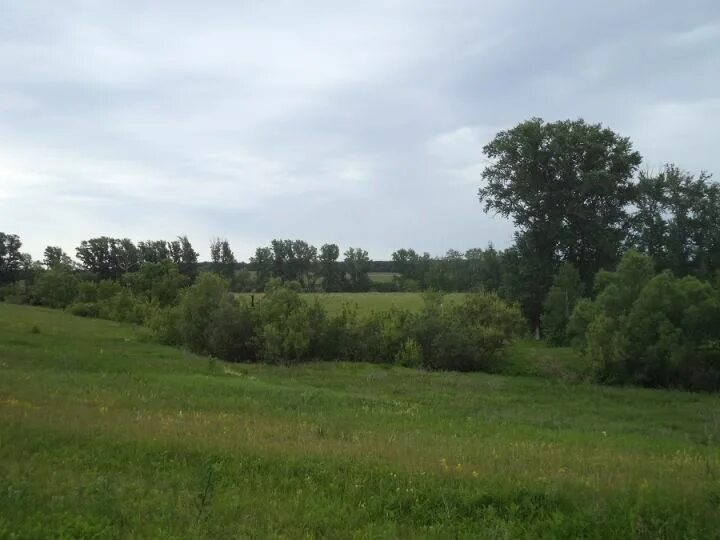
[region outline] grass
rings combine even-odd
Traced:
[[[714,538],[720,530],[720,400],[717,395],[602,387],[534,377],[424,372],[365,364],[325,363],[289,367],[227,364],[138,340],[134,327],[112,322],[75,318],[59,311],[0,304],[0,538],[235,538],[239,537],[330,538],[476,538],[561,537]],[[521,344],[513,362],[551,351]]]
[[[382,311],[395,307],[412,310],[419,310],[423,304],[423,293],[412,293],[398,292],[388,293],[368,292],[366,293],[303,293],[304,297],[311,301],[317,299],[326,309],[331,314],[337,314],[347,305],[356,306],[360,314],[367,314],[373,311]],[[450,302],[462,297],[465,293],[452,293],[445,296]],[[251,293],[238,293],[237,296],[246,299],[249,303]],[[262,301],[263,293],[252,293],[257,301]]]
[[[400,274],[393,272],[370,272],[368,275],[371,281],[377,283],[392,283],[395,277],[399,277]]]

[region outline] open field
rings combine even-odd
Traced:
[[[391,283],[395,277],[399,277],[399,274],[394,272],[370,272],[368,275],[371,281],[378,283]]]
[[[386,293],[368,292],[366,293],[303,293],[304,297],[311,301],[316,299],[327,309],[328,313],[335,314],[340,312],[344,305],[356,305],[360,314],[366,314],[375,311],[382,311],[395,307],[412,310],[419,310],[423,304],[423,293],[403,292]],[[452,293],[445,296],[449,302],[463,297],[464,293]],[[238,293],[237,296],[249,300],[251,293]],[[252,293],[255,296],[256,301],[262,301],[263,293]]]
[[[139,340],[134,326],[76,318],[60,311],[0,304],[0,538],[89,538],[386,537],[711,538],[720,535],[720,397],[710,395],[568,384],[541,378],[477,374],[431,373],[366,364],[311,364],[292,367],[224,364]],[[526,346],[513,362],[532,361],[530,356],[552,352]]]

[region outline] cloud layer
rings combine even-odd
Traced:
[[[632,139],[652,169],[672,160],[683,168],[720,173],[716,127],[720,121],[720,3],[710,0],[681,5],[674,1],[546,2],[420,2],[412,0],[369,2],[353,7],[337,2],[190,2],[0,1],[0,230],[20,234],[28,251],[38,258],[47,244],[59,244],[72,253],[81,239],[103,234],[143,239],[187,234],[205,257],[210,237],[226,236],[242,259],[274,237],[302,238],[317,244],[328,241],[364,247],[379,260],[403,245],[440,254],[450,248],[465,249],[488,244],[507,245],[513,232],[510,223],[483,214],[475,196],[484,162],[481,149],[494,133],[534,115],[550,120],[579,117],[606,124]]]

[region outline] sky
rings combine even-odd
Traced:
[[[81,240],[102,235],[147,240],[187,234],[203,260],[208,258],[208,245],[214,237],[228,238],[238,259],[245,260],[273,238],[303,239],[318,246],[327,242],[367,249],[373,259],[387,259],[396,248],[409,247],[439,256],[449,249],[510,245],[514,226],[500,217],[484,214],[476,196],[486,162],[481,149],[496,133],[534,116],[549,121],[580,118],[605,125],[630,138],[644,158],[643,168],[653,171],[670,161],[690,171],[720,174],[720,8],[718,0],[496,1],[456,1],[388,0],[359,2],[315,1],[158,1],[0,0],[0,231],[21,235],[24,250],[40,259],[45,245],[59,245],[72,254]]]

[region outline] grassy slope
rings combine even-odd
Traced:
[[[720,531],[720,401],[717,396],[564,384],[536,378],[476,374],[428,373],[369,365],[315,364],[290,368],[216,363],[169,348],[136,341],[132,327],[110,322],[78,319],[57,311],[0,304],[0,539],[15,533],[20,537],[236,537],[244,535],[298,537],[594,537],[711,537]]]

